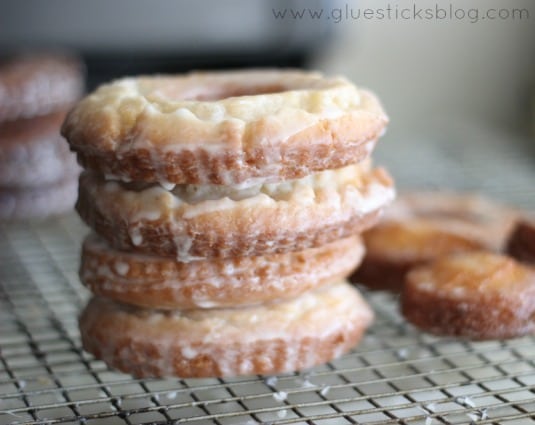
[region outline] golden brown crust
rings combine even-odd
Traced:
[[[349,280],[353,283],[359,285],[361,284],[372,290],[384,290],[397,293],[402,290],[406,273],[412,268],[421,264],[417,263],[407,262],[399,263],[390,261],[387,259],[380,258],[366,257],[366,261],[361,262],[361,265],[349,276]]]
[[[535,265],[535,220],[521,219],[517,223],[509,238],[507,245],[506,252],[513,257],[520,261],[533,265]]]
[[[56,113],[49,115],[0,123],[0,187],[20,188],[40,187],[58,182],[68,177],[76,178],[80,171],[75,155],[70,152],[68,145],[58,132],[66,114],[64,110]]]
[[[360,339],[373,317],[372,311],[356,290],[345,283],[340,283],[308,292],[293,300],[239,309],[227,309],[162,312],[140,309],[119,304],[109,300],[96,297],[87,306],[80,318],[80,329],[84,348],[113,367],[138,377],[161,377],[166,376],[193,377],[228,376],[251,374],[270,374],[288,372],[313,366],[330,360],[341,355],[353,347]]]
[[[441,191],[415,192],[402,194],[387,212],[385,216],[385,221],[389,220],[402,222],[407,219],[416,218],[425,223],[436,224],[438,228],[447,227],[450,234],[464,236],[471,239],[475,242],[484,245],[486,249],[498,252],[504,248],[507,238],[519,215],[519,211],[514,208],[504,205],[474,193],[468,193]]]
[[[499,251],[502,247],[518,213],[514,210],[474,195],[442,192],[417,192],[403,195],[388,209],[382,221],[363,235],[366,248],[366,255],[361,266],[350,279],[354,282],[362,283],[373,289],[388,289],[396,292],[402,289],[405,274],[410,268],[425,264],[444,255],[484,249]]]
[[[511,338],[535,332],[535,271],[519,264],[509,257],[482,251],[461,254],[442,258],[429,265],[414,269],[408,273],[401,297],[402,314],[412,323],[422,329],[436,334],[460,336],[478,340],[489,339]]]
[[[159,309],[174,308],[182,309],[226,307],[255,304],[276,299],[292,298],[306,291],[346,277],[359,264],[364,252],[362,241],[356,236],[333,242],[323,246],[302,251],[259,257],[242,257],[183,263],[168,258],[135,254],[113,250],[100,238],[92,234],[83,243],[80,279],[94,294],[130,304]]]
[[[38,54],[36,55],[22,55],[0,62],[0,121],[14,120],[48,114],[54,111],[64,109],[69,107],[80,98],[83,92],[83,72],[81,63],[73,57],[51,54]]]
[[[412,221],[396,222],[383,221],[363,234],[363,238],[368,251],[362,264],[351,277],[351,281],[355,283],[361,283],[372,289],[399,292],[402,288],[406,272],[416,266],[426,264],[431,261],[445,255],[475,250],[484,249],[484,245],[468,236],[452,233],[445,222],[440,229],[437,223],[427,223],[414,218]]]
[[[343,78],[326,78],[317,73],[266,70],[210,73],[195,73],[179,76],[144,77],[120,80],[100,88],[81,102],[70,114],[63,127],[63,132],[84,167],[128,181],[165,182],[180,184],[235,184],[258,178],[274,181],[297,178],[326,169],[337,168],[360,161],[367,157],[387,123],[387,118],[374,94],[356,88]],[[206,96],[198,91],[212,91],[216,95]]]
[[[382,168],[363,175],[357,170],[340,183],[327,181],[321,177],[310,177],[319,182],[317,187],[307,182],[283,183],[275,195],[262,192],[248,198],[235,200],[226,197],[221,199],[192,203],[159,187],[153,187],[140,193],[113,182],[108,183],[91,173],[81,175],[79,197],[76,207],[84,221],[112,246],[118,249],[172,257],[182,261],[215,257],[223,258],[262,255],[307,249],[358,233],[374,225],[380,216],[382,209],[395,196],[391,179]],[[347,175],[346,170],[337,170],[336,175]]]

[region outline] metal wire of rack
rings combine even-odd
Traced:
[[[535,336],[505,341],[474,342],[434,337],[416,330],[405,322],[398,312],[395,297],[384,293],[364,293],[376,312],[376,321],[355,350],[339,359],[307,371],[270,377],[258,376],[218,379],[135,379],[110,369],[81,349],[77,318],[89,295],[79,282],[77,273],[81,240],[87,231],[75,214],[39,223],[0,224],[0,424],[16,423],[37,424],[50,423],[109,424],[180,423],[227,425],[266,423],[273,424],[460,424],[535,424]],[[387,163],[399,187],[455,188],[477,190],[528,209],[535,209],[535,173],[531,149],[493,131],[483,133],[464,129],[462,134],[472,134],[469,144],[464,137],[454,137],[431,143],[413,138],[403,141],[401,150],[388,142],[380,145],[376,153],[377,163]]]
[[[38,224],[20,224],[0,227],[0,424],[15,423],[37,424],[50,423],[108,424],[175,423],[216,424],[349,424],[362,423],[437,424],[478,423],[522,424],[535,422],[535,338],[528,337],[507,341],[473,342],[433,337],[413,329],[398,314],[394,297],[383,293],[365,294],[377,313],[376,321],[356,350],[337,360],[305,372],[268,377],[257,376],[221,379],[137,379],[111,370],[81,349],[76,317],[88,297],[77,277],[80,241],[86,230],[74,215]]]

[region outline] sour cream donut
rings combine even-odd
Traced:
[[[328,78],[318,73],[292,70],[250,70],[222,72],[196,72],[184,75],[126,78],[104,85],[81,101],[69,115],[62,131],[84,167],[121,180],[183,184],[236,184],[254,181],[269,182],[299,178],[317,171],[341,167],[358,162],[368,157],[377,139],[384,131],[387,118],[377,98],[368,91],[359,89],[344,78]]]
[[[375,224],[384,208],[394,197],[393,182],[385,171],[358,164],[335,170],[328,170],[295,180],[249,187],[209,185],[184,185],[165,188],[159,185],[129,184],[106,180],[91,172],[81,174],[79,196],[76,208],[86,223],[116,249],[172,257],[182,262],[215,257],[223,258],[270,254],[299,250],[321,245],[337,239],[357,234]]]
[[[204,260],[182,263],[170,258],[130,253],[112,249],[100,238],[94,234],[84,240],[80,273],[81,281],[95,294],[129,304],[160,309],[175,308],[182,309],[228,307],[256,304],[276,299],[292,298],[304,292],[346,277],[361,261],[364,251],[361,239],[355,236],[335,241],[320,247],[300,251],[262,256]]]
[[[58,131],[66,115],[66,111],[60,111],[49,115],[0,123],[0,187],[13,189],[18,188],[34,188],[57,183],[67,178],[76,180],[80,172],[75,155],[69,151],[69,147]]]
[[[311,367],[340,356],[355,346],[373,319],[373,313],[356,289],[344,282],[339,282],[284,302],[274,302],[252,307],[204,310],[168,311],[142,309],[99,297],[93,298],[83,312],[80,319],[80,328],[83,347],[89,352],[113,367],[137,377],[155,377],[176,376],[184,378],[283,373]]]
[[[59,54],[25,54],[11,57],[0,61],[0,121],[14,120],[48,114],[54,111],[68,109],[80,98],[84,89],[83,66],[75,57]]]
[[[10,220],[43,219],[48,217],[67,213],[72,211],[76,200],[78,185],[76,178],[71,176],[49,185],[44,185],[40,187],[26,188],[6,188],[0,187],[0,220]]]
[[[511,338],[535,333],[535,269],[524,266],[507,256],[481,251],[443,257],[428,265],[415,268],[408,273],[401,297],[402,311],[406,319],[421,329],[435,334],[459,336],[477,340]]]

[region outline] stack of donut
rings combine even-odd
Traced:
[[[0,61],[0,219],[25,219],[42,218],[72,210],[76,198],[79,169],[75,157],[69,150],[60,134],[60,127],[68,109],[81,97],[83,90],[83,74],[81,64],[75,59],[62,55],[40,54],[18,56]]]
[[[376,97],[341,78],[325,78],[321,74],[297,71],[255,70],[122,79],[101,87],[78,104],[64,123],[63,132],[85,169],[81,177],[77,211],[94,232],[84,241],[80,279],[95,295],[79,318],[84,348],[110,365],[138,376],[169,376],[194,377],[285,372],[305,368],[333,359],[355,346],[374,315],[357,290],[344,281],[364,256],[360,233],[374,225],[394,195],[393,183],[385,170],[372,168],[368,157],[388,121]]]

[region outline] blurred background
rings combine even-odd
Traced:
[[[90,90],[100,83],[119,76],[159,72],[183,72],[191,69],[275,66],[315,68],[330,74],[344,74],[359,85],[371,88],[380,96],[391,119],[388,132],[377,147],[376,162],[387,165],[401,189],[441,187],[481,191],[522,206],[533,206],[535,202],[535,143],[534,139],[535,69],[535,2],[528,0],[400,1],[260,1],[240,0],[220,1],[130,0],[47,0],[0,0],[0,53],[6,55],[20,50],[49,49],[67,49],[79,53],[87,65],[87,85]]]

